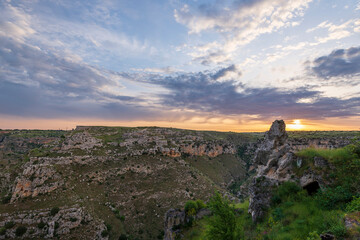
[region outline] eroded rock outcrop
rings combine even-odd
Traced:
[[[288,136],[286,132],[286,126],[284,120],[276,120],[273,123],[269,131],[265,133],[265,137],[257,151],[253,162],[257,167],[257,172],[249,188],[250,203],[249,208],[249,212],[252,216],[253,221],[256,221],[262,217],[269,206],[273,188],[283,182],[288,181],[296,182],[309,192],[310,195],[324,184],[322,175],[310,169],[305,170],[301,175],[296,175],[294,169],[302,167],[302,160],[295,155],[292,148],[287,142]],[[315,165],[322,166],[328,166],[326,159],[314,159]]]
[[[0,235],[0,239],[8,239],[19,238],[16,234],[16,228],[20,226],[25,227],[26,231],[22,236],[22,238],[49,239],[53,238],[57,236],[63,239],[68,239],[71,231],[78,228],[86,228],[87,230],[85,235],[81,239],[100,239],[104,240],[109,238],[103,236],[102,238],[101,233],[106,227],[103,222],[96,220],[81,207],[77,206],[75,206],[68,208],[61,208],[56,212],[50,210],[52,209],[44,209],[24,211],[11,214],[0,214],[0,228],[4,226],[7,223],[11,222],[12,224],[11,228],[6,229],[5,234]]]
[[[91,136],[87,131],[83,131],[83,132],[76,133],[68,137],[63,143],[61,147],[61,150],[66,151],[70,149],[79,148],[77,149],[86,150],[91,149],[95,147],[100,147],[102,146],[102,142],[101,140]]]
[[[198,220],[199,219],[203,218],[203,217],[211,215],[211,211],[209,209],[203,208],[198,211],[195,216],[191,217],[187,216],[184,210],[176,209],[170,209],[166,212],[164,222],[165,222],[164,227],[164,240],[172,240],[179,239],[180,236],[181,238],[181,227],[185,225],[190,222],[193,218]]]
[[[31,164],[27,164],[24,169],[22,175],[16,179],[15,184],[12,195],[11,202],[13,202],[20,198],[30,197],[34,197],[40,195],[38,194],[43,194],[51,192],[55,190],[64,184],[64,182],[61,177],[56,171],[53,166],[45,164],[37,164],[33,165]]]
[[[185,224],[186,219],[186,215],[184,211],[182,211],[179,209],[171,209],[166,212],[165,217],[164,236],[164,240],[174,240],[179,233],[180,230],[177,227],[182,225]]]
[[[212,143],[207,143],[203,144],[195,144],[185,145],[181,146],[181,152],[187,154],[195,156],[204,156],[215,157],[222,154],[234,154],[236,153],[236,149],[234,146],[226,144]]]

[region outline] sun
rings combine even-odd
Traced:
[[[292,130],[300,130],[304,128],[304,125],[301,124],[301,120],[297,119],[295,120],[293,120],[292,124],[288,124],[287,127]]]

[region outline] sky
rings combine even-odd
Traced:
[[[87,1],[67,0],[2,0],[0,4],[0,129],[70,129],[78,125],[135,126],[156,126],[206,130],[231,131],[265,131],[274,119],[284,119],[290,128],[301,130],[360,130],[360,0],[139,0],[91,0]]]

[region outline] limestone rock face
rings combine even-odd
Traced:
[[[96,220],[83,209],[77,205],[73,206],[74,207],[61,208],[58,213],[52,216],[50,209],[29,210],[11,214],[0,214],[0,227],[4,226],[6,222],[13,221],[17,226],[21,225],[26,227],[28,231],[21,237],[28,239],[51,239],[58,235],[62,239],[68,239],[72,229],[81,228],[87,228],[87,236],[81,239],[107,239],[107,237],[103,238],[99,232],[106,228],[104,224],[100,221]],[[6,230],[5,235],[0,235],[0,239],[16,239],[18,238],[15,233],[17,227],[15,226]],[[39,223],[43,223],[43,227],[39,228]]]
[[[254,222],[262,218],[264,216],[266,208],[270,207],[270,202],[272,195],[272,190],[274,186],[277,186],[278,182],[278,181],[268,178],[264,177],[260,177],[258,178],[254,178],[249,188],[249,194],[250,198],[249,207],[249,212],[251,215]]]
[[[61,147],[61,150],[65,151],[71,149],[77,148],[79,149],[86,150],[91,149],[95,147],[101,147],[103,142],[99,139],[92,137],[87,131],[83,131],[85,132],[76,133],[71,136],[65,140]]]
[[[257,173],[257,177],[265,176],[271,179],[279,181],[285,181],[291,179],[290,171],[288,171],[292,166],[295,156],[290,150],[290,146],[287,144],[287,140],[288,136],[285,129],[286,127],[284,120],[277,120],[273,122],[273,123],[269,131],[265,133],[264,139],[260,146],[256,152],[255,157],[253,162],[258,165]]]
[[[27,164],[24,169],[22,175],[16,179],[16,183],[13,189],[12,197],[10,202],[13,202],[20,198],[30,197],[28,196],[34,197],[40,194],[48,193],[53,191],[64,184],[64,182],[61,177],[51,165],[45,164],[37,164],[33,165],[31,164]]]
[[[164,240],[172,240],[179,239],[180,236],[181,238],[181,231],[180,226],[185,224],[189,222],[190,221],[190,217],[186,215],[185,211],[178,209],[170,209],[166,212],[165,216],[164,233]],[[198,213],[194,216],[193,217],[198,220],[199,219],[203,218],[203,217],[211,215],[211,211],[208,209],[200,209]]]
[[[288,169],[291,168],[293,159],[293,154],[289,152],[290,148],[286,141],[288,137],[285,129],[286,127],[284,120],[275,120],[273,123],[269,131],[265,133],[265,137],[260,146],[256,151],[253,163],[258,166],[256,176],[249,188],[250,203],[248,212],[252,215],[252,219],[254,222],[263,217],[265,211],[270,205],[271,193],[273,187],[278,185],[280,181],[285,181],[291,179]]]
[[[288,151],[289,150],[289,146],[285,144],[288,137],[288,136],[285,130],[286,126],[284,121],[282,120],[275,120],[272,125],[269,131],[266,132],[265,135],[263,142],[257,150],[255,154],[254,163],[260,165],[264,165],[268,162],[267,161],[271,155],[279,155],[284,153]]]
[[[204,156],[215,157],[222,154],[235,154],[236,150],[232,145],[228,145],[224,144],[225,145],[213,143],[208,143],[206,144],[195,144],[185,145],[181,146],[181,152],[187,154],[195,156]]]
[[[178,226],[184,224],[186,219],[186,215],[185,212],[178,209],[171,209],[166,212],[165,217],[164,240],[173,240],[175,239],[178,232],[179,231],[173,228],[176,226]]]
[[[301,158],[298,158],[294,153],[298,148],[291,147],[288,141],[288,135],[286,132],[286,126],[283,120],[275,120],[269,130],[265,135],[264,139],[257,150],[254,158],[253,163],[257,167],[257,171],[253,181],[249,188],[250,201],[249,212],[252,216],[253,221],[256,221],[263,216],[264,212],[269,206],[273,187],[278,185],[283,182],[292,181],[297,183],[311,194],[315,192],[319,188],[325,184],[321,172],[309,168],[304,171],[301,175],[297,175],[295,169],[301,167],[303,163]],[[317,168],[322,168],[331,167],[328,162],[324,159],[316,157],[314,160],[314,166]]]
[[[248,212],[252,215],[252,219],[254,222],[263,217],[266,210],[270,205],[270,199],[271,201],[273,187],[277,186],[280,183],[286,181],[294,181],[293,176],[294,177],[292,169],[297,159],[287,142],[288,136],[286,132],[286,126],[284,120],[275,120],[272,125],[269,131],[265,133],[264,139],[256,152],[253,163],[257,166],[257,172],[255,177],[249,188],[250,203]]]

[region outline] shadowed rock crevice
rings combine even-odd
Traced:
[[[305,189],[309,195],[314,195],[320,188],[320,186],[318,182],[316,181],[312,182],[311,182],[303,187],[303,189]]]

